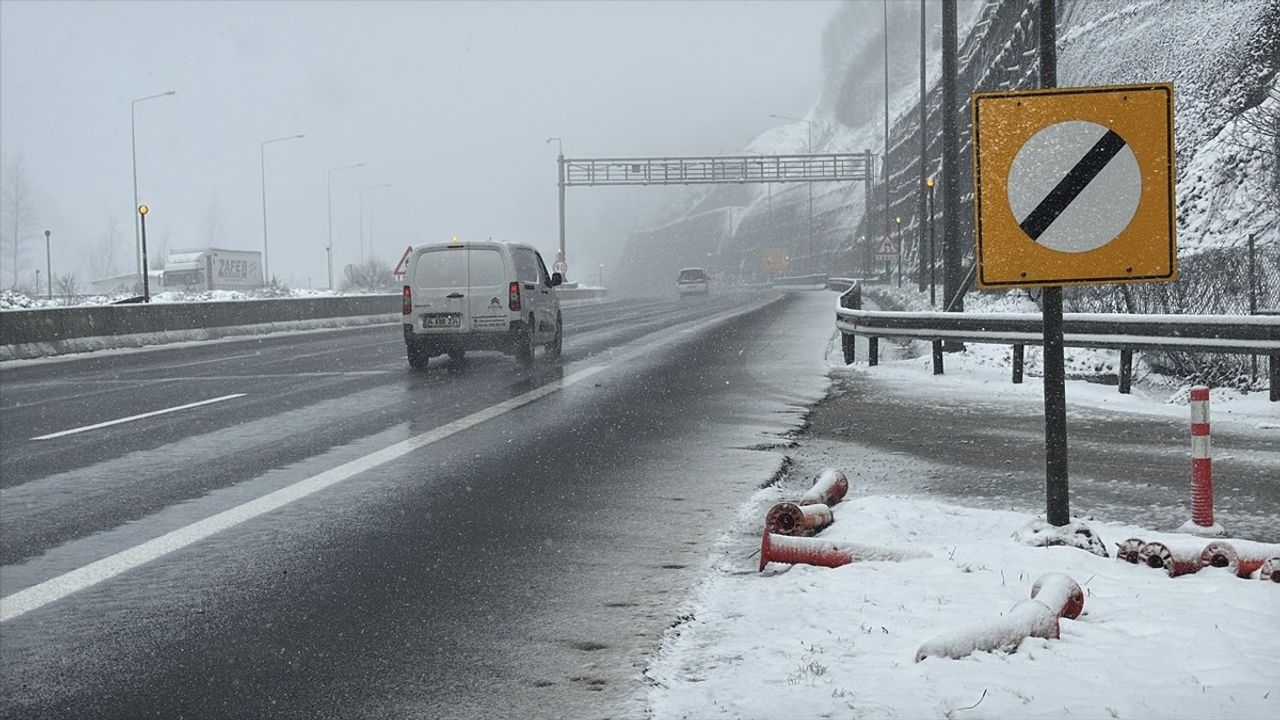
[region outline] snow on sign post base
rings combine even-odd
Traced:
[[[1047,522],[1056,527],[1071,526],[1067,485],[1067,439],[1061,286],[1167,281],[1177,279],[1175,231],[1173,89],[1170,84],[1057,89],[1053,0],[1041,0],[1040,90],[973,94],[972,103],[977,287],[984,289],[1043,287]],[[1068,543],[1061,535],[1029,532],[1038,544],[1069,544],[1105,554],[1105,547],[1093,537]]]

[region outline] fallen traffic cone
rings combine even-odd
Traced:
[[[1274,557],[1267,560],[1260,569],[1259,579],[1263,580],[1269,580],[1275,583],[1280,583],[1280,557]]]
[[[1181,547],[1174,548],[1160,542],[1145,543],[1139,554],[1140,562],[1150,567],[1164,569],[1170,577],[1176,577],[1197,572],[1201,568],[1200,553],[1190,549]]]
[[[975,652],[1001,650],[1013,651],[1028,637],[1055,639],[1060,637],[1059,618],[1075,619],[1083,611],[1084,596],[1078,584],[1068,576],[1052,572],[1040,577],[1032,587],[1032,599],[1018,602],[1003,617],[962,630],[940,635],[922,644],[914,657],[917,663],[928,657],[959,659]]]
[[[814,484],[801,498],[797,504],[802,505],[822,504],[830,506],[841,501],[848,491],[848,479],[842,471],[835,469],[826,469],[815,480]]]
[[[792,537],[765,532],[762,539],[759,570],[763,571],[768,563],[773,562],[793,564],[806,564],[827,567],[839,567],[853,562],[853,552],[833,542],[814,538]]]
[[[1202,567],[1224,568],[1242,578],[1249,578],[1264,565],[1268,558],[1268,554],[1260,552],[1247,552],[1252,548],[1248,545],[1223,541],[1214,541],[1209,543],[1202,552],[1200,558]]]
[[[1056,610],[1059,618],[1077,619],[1084,609],[1084,592],[1077,582],[1067,575],[1059,573],[1048,573],[1038,578],[1032,587],[1030,597],[1040,601],[1052,610]]]
[[[784,501],[775,505],[768,513],[765,520],[765,532],[791,536],[814,535],[833,522],[832,510],[825,504],[815,504],[802,506]]]
[[[1136,565],[1140,559],[1140,554],[1145,542],[1138,538],[1130,538],[1122,542],[1117,544],[1117,560],[1122,560]]]

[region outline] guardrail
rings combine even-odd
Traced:
[[[1131,388],[1133,351],[1204,352],[1269,356],[1270,401],[1280,401],[1280,316],[1262,315],[1236,316],[1204,315],[1139,315],[1065,313],[1064,318],[1064,346],[1120,350],[1119,391],[1128,395]],[[934,374],[943,374],[943,341],[952,341],[1011,345],[1013,349],[1013,383],[1022,382],[1025,346],[1043,344],[1042,318],[1036,315],[1004,313],[895,312],[862,310],[861,285],[856,283],[840,296],[835,322],[842,335],[842,350],[846,364],[855,362],[854,336],[868,337],[869,365],[878,364],[878,339],[883,337],[928,340],[932,342]]]
[[[772,283],[774,288],[783,289],[793,288],[796,289],[807,289],[814,288],[821,289],[827,287],[828,276],[824,273],[815,273],[806,275],[788,276],[776,278]]]

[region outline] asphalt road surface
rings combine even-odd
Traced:
[[[500,354],[472,354],[463,368],[435,358],[426,373],[408,370],[398,324],[11,364],[0,381],[0,668],[3,672],[2,717],[630,717],[643,712],[643,667],[695,583],[706,552],[736,510],[782,456],[745,446],[798,420],[808,399],[787,396],[755,359],[802,351],[794,334],[797,318],[828,312],[834,295],[786,296],[757,292],[567,308],[565,356],[523,368]]]

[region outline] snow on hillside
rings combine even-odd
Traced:
[[[1274,98],[1258,105],[1268,87],[1277,88],[1277,5],[1271,0],[1132,0],[1126,3],[1075,2],[1059,35],[1059,84],[1080,86],[1172,81],[1175,88],[1175,125],[1178,159],[1178,243],[1183,256],[1214,247],[1239,247],[1251,233],[1262,241],[1274,242],[1280,231],[1273,180],[1277,162],[1255,128],[1262,123],[1240,122],[1242,112],[1256,119],[1276,111]]]

